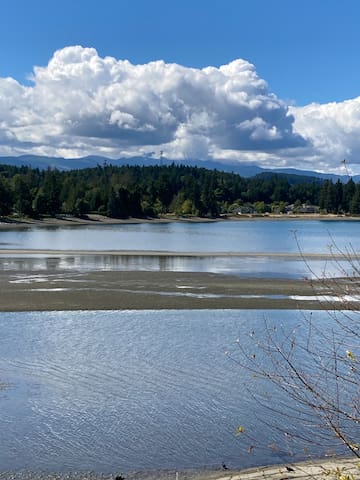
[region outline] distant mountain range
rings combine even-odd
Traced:
[[[50,167],[65,170],[89,168],[97,167],[97,165],[110,164],[117,166],[128,165],[170,165],[175,161],[164,158],[161,160],[149,157],[140,157],[122,158],[114,160],[99,156],[88,156],[80,158],[67,159],[59,157],[53,157],[30,155],[23,155],[21,156],[6,156],[0,157],[0,164],[4,164],[18,166],[30,166],[34,168],[46,169]],[[269,174],[274,173],[289,176],[313,177],[319,179],[325,180],[327,179],[335,181],[339,179],[343,182],[347,182],[350,176],[329,174],[306,170],[300,170],[291,168],[277,169],[265,169],[256,165],[239,163],[233,164],[226,164],[220,161],[212,160],[204,161],[191,159],[179,161],[182,165],[195,166],[202,168],[212,169],[216,169],[221,171],[237,173],[243,177],[251,177],[262,174]],[[360,175],[352,177],[355,182],[360,181]]]

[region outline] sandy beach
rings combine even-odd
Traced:
[[[242,470],[200,470],[170,471],[141,472],[104,474],[92,472],[88,472],[46,473],[25,471],[17,472],[0,472],[0,479],[9,480],[115,480],[120,478],[126,480],[265,480],[318,480],[322,479],[335,480],[358,480],[360,471],[358,459],[350,458],[334,458],[331,459],[308,461],[283,465],[278,465],[259,467]]]

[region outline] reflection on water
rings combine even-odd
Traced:
[[[346,273],[352,274],[350,264],[345,261],[308,260],[306,265],[302,259],[277,258],[268,256],[254,257],[244,257],[212,256],[207,257],[172,255],[167,256],[121,255],[110,255],[104,254],[90,255],[61,255],[49,257],[37,254],[20,256],[16,255],[0,255],[0,270],[33,271],[43,271],[47,270],[51,272],[64,271],[159,271],[204,272],[233,275],[245,277],[270,278],[290,278],[294,279],[307,277],[342,276]]]
[[[220,467],[222,462],[234,467],[240,467],[285,461],[283,435],[259,423],[257,416],[262,416],[260,405],[255,404],[245,387],[260,380],[241,370],[224,353],[240,339],[244,343],[252,330],[262,333],[264,315],[277,324],[283,322],[292,330],[299,320],[296,313],[283,311],[193,311],[40,312],[3,313],[0,318],[0,376],[11,388],[0,392],[1,406],[1,433],[0,466],[5,469],[128,471],[146,469],[175,469],[207,466]],[[262,439],[266,445],[277,444],[277,449],[254,449],[250,455],[235,433],[237,425],[245,425],[254,438]],[[327,317],[325,312],[317,312],[312,315],[326,327]],[[306,426],[293,424],[303,432]],[[302,458],[299,451],[292,460]]]
[[[0,230],[0,243],[4,249],[49,249],[65,251],[63,254],[45,255],[26,254],[0,256],[0,270],[71,270],[86,271],[97,270],[206,272],[257,277],[270,277],[299,278],[315,276],[353,274],[349,269],[348,262],[328,262],[312,259],[307,266],[301,259],[271,257],[271,253],[299,254],[299,247],[295,238],[295,233],[303,252],[312,253],[327,253],[338,248],[355,250],[360,248],[360,222],[342,221],[329,222],[325,221],[288,220],[276,221],[259,220],[255,221],[229,221],[210,223],[198,223],[132,224],[92,226],[78,226],[74,228],[31,228],[23,230]],[[94,255],[90,253],[82,255],[67,254],[65,250],[104,250],[103,254]],[[117,251],[122,250],[139,251],[139,255],[114,255],[106,254],[105,250]],[[247,252],[249,256],[239,257],[222,255],[218,252]],[[184,256],[182,252],[216,253],[209,256]],[[151,252],[162,251],[164,255],[141,255],[141,251]],[[260,258],[250,255],[264,253]]]

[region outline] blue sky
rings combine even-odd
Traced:
[[[360,43],[360,2],[356,0],[140,0],[3,0],[1,4],[0,53],[1,76],[10,76],[23,81],[32,70],[34,65],[45,65],[56,50],[69,45],[79,45],[96,48],[101,56],[110,55],[120,59],[128,59],[134,63],[144,63],[159,59],[192,67],[219,66],[237,58],[243,58],[256,65],[258,71],[277,95],[302,105],[313,101],[322,103],[343,100],[358,96],[360,81],[359,49]]]
[[[140,115],[125,125],[121,111],[134,117],[133,107],[115,105],[112,112],[103,113],[103,119],[112,115],[112,125],[122,126],[121,147],[110,148],[110,140],[115,134],[112,128],[108,145],[96,144],[90,134],[81,127],[71,148],[66,153],[64,136],[67,125],[82,121],[66,118],[68,111],[60,104],[57,111],[63,123],[55,125],[50,130],[63,136],[62,144],[48,133],[47,137],[29,133],[31,121],[42,115],[27,103],[21,117],[28,117],[27,124],[20,129],[12,114],[0,133],[0,142],[7,147],[0,149],[0,155],[29,153],[58,154],[69,156],[95,153],[113,156],[158,151],[157,146],[172,155],[175,147],[180,150],[194,131],[194,116],[196,116],[196,141],[202,141],[203,148],[188,148],[182,155],[218,156],[226,161],[243,161],[270,166],[301,166],[298,162],[305,158],[303,167],[337,171],[342,156],[346,156],[354,171],[359,170],[357,157],[360,147],[357,143],[358,104],[350,102],[360,94],[360,67],[359,58],[360,34],[360,2],[356,0],[156,0],[32,0],[2,0],[0,7],[0,78],[12,77],[23,90],[21,94],[8,82],[0,93],[0,98],[7,98],[0,107],[14,111],[10,104],[12,96],[16,109],[20,98],[49,94],[49,84],[40,93],[40,79],[34,75],[34,66],[46,68],[56,52],[67,47],[79,46],[93,48],[100,59],[110,56],[119,61],[126,59],[136,66],[159,60],[198,70],[210,66],[218,68],[240,58],[254,65],[253,73],[248,70],[245,75],[266,81],[267,91],[256,90],[256,101],[275,95],[278,100],[276,120],[256,111],[244,120],[240,111],[227,112],[223,123],[234,125],[235,114],[248,123],[235,123],[242,132],[249,131],[256,143],[234,141],[234,137],[210,142],[207,151],[204,146],[213,131],[200,130],[200,118],[208,107],[188,105],[185,110],[193,112],[191,122],[183,122],[183,114],[177,117],[177,124],[161,144],[159,138],[139,142],[138,133],[151,128]],[[206,113],[205,125],[219,117],[230,100],[224,97],[222,106]],[[124,148],[124,130],[135,129],[136,122],[136,143],[129,149],[131,133]],[[245,78],[239,67],[228,76],[228,82],[224,90],[228,91],[234,79]],[[255,91],[253,85],[245,88],[247,97]],[[162,101],[163,91],[157,91],[151,94]],[[90,135],[92,146],[84,148],[85,140]],[[173,91],[173,96],[180,95],[178,82]],[[177,133],[182,142],[171,143]],[[100,124],[98,115],[91,131]],[[330,147],[326,150],[326,137],[330,137]],[[78,88],[67,83],[64,88]],[[92,84],[97,93],[100,86]],[[288,114],[287,123],[281,118]],[[131,89],[139,88],[132,82]],[[318,105],[316,112],[311,103]],[[167,111],[175,107],[167,105]],[[178,131],[185,125],[185,131]]]

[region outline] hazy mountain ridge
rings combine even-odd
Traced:
[[[75,158],[67,159],[60,157],[54,157],[30,155],[23,155],[19,156],[6,156],[0,157],[0,164],[4,164],[18,166],[30,166],[34,168],[46,169],[50,167],[65,170],[79,169],[96,167],[97,165],[110,164],[118,166],[127,165],[138,165],[142,166],[153,165],[169,165],[173,163],[177,163],[189,166],[196,166],[200,168],[215,169],[221,171],[237,173],[241,176],[246,178],[261,174],[275,173],[290,176],[297,175],[303,177],[314,177],[325,180],[327,179],[335,181],[339,179],[343,182],[347,182],[351,178],[347,175],[341,175],[329,174],[307,170],[301,170],[290,168],[267,169],[251,164],[242,164],[238,163],[234,164],[213,160],[206,160],[206,161],[191,159],[187,160],[175,161],[164,158],[160,159],[151,157],[135,157],[114,159],[98,156],[88,156],[80,158]],[[352,177],[355,182],[360,181],[360,175]]]

